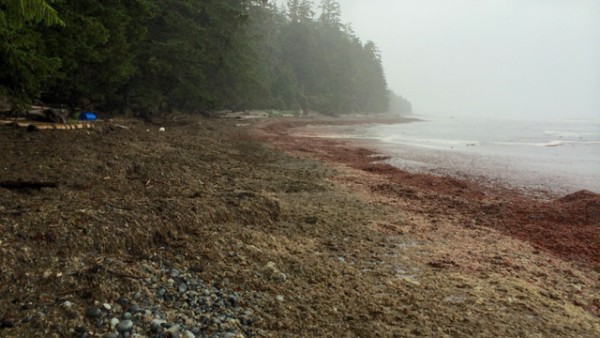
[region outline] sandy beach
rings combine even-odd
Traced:
[[[14,128],[0,128],[2,163],[0,179],[0,262],[4,272],[0,277],[0,337],[107,337],[131,332],[150,337],[180,336],[209,337],[499,337],[600,336],[600,236],[600,197],[585,191],[546,201],[515,190],[495,188],[467,179],[406,172],[381,162],[376,152],[345,141],[294,136],[294,128],[314,124],[391,123],[400,120],[280,119],[254,121],[190,118],[157,126],[127,119],[99,125],[93,130],[31,132]],[[48,183],[40,188],[24,183]]]

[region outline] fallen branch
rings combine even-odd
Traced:
[[[2,181],[0,184],[0,188],[5,188],[11,190],[15,190],[34,189],[38,190],[42,188],[58,188],[58,183],[54,182],[50,182],[18,181]]]
[[[141,276],[137,276],[121,273],[116,272],[109,270],[105,270],[109,273],[116,276],[124,278],[135,279],[143,279],[147,277]]]
[[[9,210],[7,211],[0,211],[0,215],[20,215],[24,213],[24,211],[20,210]]]
[[[59,296],[64,296],[70,294],[78,293],[98,289],[98,287],[84,287],[86,288],[81,288],[73,289],[62,292],[57,295]]]

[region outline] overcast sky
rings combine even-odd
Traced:
[[[532,118],[600,118],[600,0],[338,0],[342,8],[343,21],[351,24],[356,34],[364,41],[372,40],[380,47],[389,88],[412,101],[416,114],[439,115],[467,115]]]

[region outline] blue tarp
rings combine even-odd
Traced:
[[[79,120],[89,121],[93,121],[96,120],[96,116],[95,113],[91,112],[81,112],[79,116]]]

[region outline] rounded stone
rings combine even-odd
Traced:
[[[164,322],[163,320],[157,319],[153,319],[151,323],[151,331],[155,333],[159,331],[161,327],[161,323],[162,325]]]
[[[145,310],[140,307],[136,305],[132,306],[131,306],[128,311],[129,312],[133,314],[144,312],[144,311]]]
[[[86,327],[82,326],[79,326],[74,329],[75,337],[80,338],[87,338],[89,337],[89,333]]]
[[[120,332],[127,332],[132,330],[134,325],[132,321],[130,320],[121,320],[117,326],[117,330]]]
[[[122,306],[126,305],[130,302],[129,301],[128,299],[123,297],[119,297],[116,302],[118,304]]]
[[[176,324],[167,329],[167,333],[168,332],[172,335],[178,335],[181,328],[180,325]]]
[[[274,275],[274,278],[276,281],[283,282],[287,280],[287,276],[286,274],[282,272],[279,272]]]
[[[119,323],[120,322],[118,318],[114,317],[110,319],[110,325],[111,329],[115,329]]]
[[[231,306],[236,307],[238,303],[238,298],[237,296],[232,294],[228,296],[228,301]]]
[[[195,334],[188,330],[187,330],[183,332],[183,338],[196,338]]]
[[[185,283],[181,283],[178,288],[179,292],[181,293],[185,293],[188,289],[188,285]]]
[[[127,320],[131,320],[132,316],[133,315],[129,312],[125,312],[122,316],[122,319]]]
[[[90,318],[96,318],[101,316],[102,314],[102,310],[96,307],[91,307],[86,310],[86,316]]]
[[[159,288],[157,291],[157,297],[164,297],[166,293],[167,292],[165,288]]]

